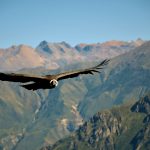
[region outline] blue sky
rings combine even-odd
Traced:
[[[12,45],[26,44],[35,47],[42,41],[45,40],[49,42],[58,42],[65,41],[73,46],[79,43],[93,43],[102,42],[110,40],[134,40],[138,38],[141,38],[146,40],[150,40],[150,0],[0,0],[0,47],[3,48],[9,47]]]

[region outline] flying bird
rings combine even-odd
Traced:
[[[5,81],[16,82],[20,82],[25,84],[23,84],[19,85],[29,90],[46,89],[50,89],[54,88],[58,85],[58,81],[61,80],[65,79],[72,78],[76,77],[82,74],[92,74],[92,76],[95,72],[100,73],[100,69],[103,69],[103,66],[107,65],[109,61],[110,60],[106,59],[99,64],[97,66],[85,69],[84,69],[69,71],[62,73],[53,75],[37,76],[27,75],[23,74],[11,73],[1,73],[0,71],[0,80]]]

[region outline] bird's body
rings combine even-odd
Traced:
[[[20,85],[23,87],[29,90],[45,89],[50,89],[54,88],[58,85],[58,81],[54,79],[49,79],[50,81],[49,82],[47,81],[43,82],[45,81],[40,82],[39,80],[39,82],[35,82],[28,84]]]
[[[0,80],[5,81],[16,82],[20,82],[25,84],[19,85],[29,90],[46,89],[50,89],[54,88],[58,85],[58,81],[61,80],[69,78],[71,78],[79,76],[81,74],[93,74],[95,72],[99,72],[100,69],[109,62],[109,60],[105,60],[100,63],[100,64],[96,66],[91,68],[78,70],[65,72],[63,73],[53,75],[39,76],[33,76],[21,74],[9,73],[0,73]]]

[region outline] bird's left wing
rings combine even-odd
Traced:
[[[0,71],[0,80],[3,81],[19,82],[25,83],[26,82],[31,82],[29,81],[37,82],[47,80],[45,77],[39,76],[34,76],[21,74],[11,73],[1,73]]]
[[[55,75],[55,77],[58,81],[59,80],[70,78],[76,77],[80,75],[81,74],[93,74],[95,72],[101,73],[100,72],[99,70],[103,68],[103,66],[108,64],[109,60],[107,59],[106,59],[103,61],[98,65],[94,67],[86,69],[79,70],[71,71],[66,72]]]

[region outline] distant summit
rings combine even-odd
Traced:
[[[112,58],[132,50],[137,47],[143,44],[144,42],[143,40],[139,39],[135,41],[126,42],[122,41],[110,41],[102,43],[88,44],[79,44],[74,47],[70,46],[69,44],[64,41],[56,43],[48,42],[45,40],[41,41],[37,47],[36,48],[32,48],[32,47],[26,45],[12,46],[10,48],[4,49],[0,49],[0,64],[1,62],[0,70],[4,71],[8,71],[17,70],[25,68],[30,68],[43,67],[49,69],[56,69],[60,67],[64,67],[65,65],[72,64],[77,64],[82,62],[89,61],[101,60],[107,58]]]
[[[98,48],[94,56],[94,51],[85,54],[77,51],[74,47],[70,49],[66,47],[64,43],[55,43],[55,45],[65,48],[65,52],[62,52],[58,49],[53,50],[53,54],[49,54],[46,52],[39,52],[38,50],[28,46],[18,46],[7,49],[0,49],[0,58],[1,68],[8,69],[18,69],[24,66],[28,66],[28,69],[23,69],[17,72],[36,75],[43,75],[57,73],[68,70],[73,70],[76,68],[89,67],[96,64],[105,56],[102,52],[107,51],[107,56],[112,57],[111,61],[105,69],[99,75],[88,77],[84,76],[72,80],[62,81],[59,87],[54,90],[42,90],[31,92],[19,87],[17,83],[11,83],[3,81],[0,81],[0,109],[1,113],[0,122],[1,129],[0,142],[0,148],[3,149],[16,149],[14,150],[39,149],[46,145],[55,144],[48,147],[55,150],[55,148],[74,149],[106,149],[136,149],[140,148],[145,150],[149,145],[149,137],[150,133],[149,126],[150,121],[149,106],[149,95],[147,94],[150,89],[150,41],[134,48],[126,50],[121,48],[118,52],[114,46],[103,50]],[[62,139],[67,136],[71,133],[72,136],[67,139]],[[131,109],[133,105],[137,111],[132,112]],[[41,67],[37,67],[40,66],[33,63],[41,63]],[[117,57],[113,56],[115,50]],[[43,61],[41,62],[37,59],[35,58],[39,58]],[[64,65],[60,71],[59,67]],[[60,139],[62,140],[54,144],[54,143]],[[120,54],[121,51],[125,51],[124,53]],[[33,64],[36,66],[33,70]],[[137,99],[140,103],[136,103]],[[115,108],[111,108],[115,105]]]
[[[41,52],[45,52],[49,54],[52,54],[53,52],[51,48],[49,47],[49,43],[48,42],[44,40],[45,41],[43,41],[38,45],[37,50],[39,50]]]

